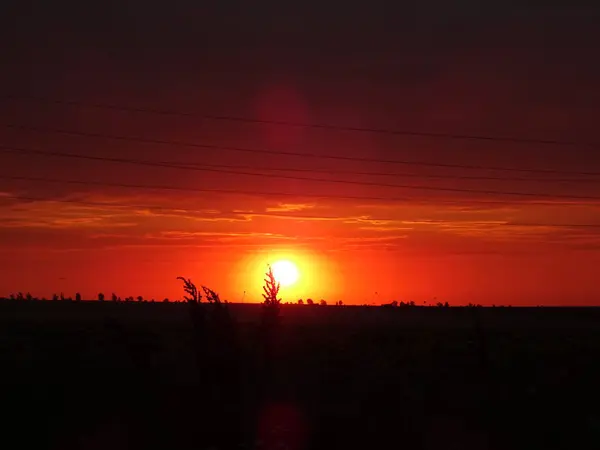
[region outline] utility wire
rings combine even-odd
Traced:
[[[595,179],[591,178],[542,178],[520,177],[505,177],[483,176],[432,174],[421,174],[405,172],[381,172],[359,171],[332,169],[292,168],[245,165],[198,163],[183,163],[192,166],[223,168],[240,169],[273,172],[297,172],[320,173],[342,175],[356,175],[382,177],[415,178],[440,179],[488,181],[506,181],[550,183],[600,183],[600,178]],[[170,162],[162,162],[162,163],[174,165],[183,164],[180,162]]]
[[[286,156],[309,158],[391,164],[410,165],[433,167],[454,168],[474,170],[503,171],[529,173],[562,174],[600,176],[600,172],[568,171],[552,169],[532,169],[474,165],[442,163],[432,163],[420,161],[414,161],[391,159],[380,159],[311,153],[307,153],[232,146],[224,146],[213,144],[203,144],[190,142],[156,139],[88,132],[13,124],[0,124],[4,128],[34,132],[67,135],[92,138],[108,139],[142,143],[195,148],[204,148],[217,149],[223,151],[231,151]]]
[[[21,153],[30,153],[89,160],[122,163],[174,169],[211,172],[251,176],[255,176],[263,178],[275,178],[317,182],[346,184],[378,187],[433,191],[467,193],[491,195],[508,195],[517,196],[540,197],[558,199],[591,200],[600,200],[600,196],[572,195],[556,195],[544,193],[538,193],[471,189],[440,187],[421,185],[411,185],[391,184],[371,182],[366,182],[320,178],[303,177],[287,175],[261,174],[250,172],[222,169],[191,166],[172,165],[142,160],[112,157],[104,157],[57,152],[28,149],[4,146],[0,146],[1,150],[12,150]]]
[[[199,162],[163,161],[151,161],[154,163],[169,166],[184,166],[250,170],[265,172],[284,172],[317,173],[347,175],[354,175],[382,177],[417,178],[463,180],[486,181],[506,181],[550,183],[600,183],[600,178],[547,178],[513,177],[509,176],[505,177],[460,175],[434,174],[421,174],[406,172],[380,172],[328,169],[320,169],[289,167],[274,167],[250,165],[230,164],[218,164]],[[7,152],[13,152],[12,147],[4,146],[0,145],[0,150]],[[21,152],[26,153],[30,149],[21,149],[16,146],[14,152]],[[49,154],[45,156],[58,156]]]
[[[1,98],[21,100],[32,102],[56,104],[78,107],[113,110],[185,117],[195,117],[209,120],[238,122],[293,127],[309,128],[344,131],[394,135],[457,140],[468,140],[502,142],[525,144],[537,144],[559,146],[570,146],[600,148],[600,143],[571,141],[567,140],[539,139],[469,134],[428,132],[409,130],[402,130],[386,128],[356,127],[317,123],[307,123],[288,121],[260,119],[236,116],[207,114],[192,112],[183,112],[165,109],[146,108],[100,103],[91,103],[68,100],[53,99],[41,97],[6,95]]]
[[[117,183],[85,180],[73,180],[38,177],[4,175],[0,175],[0,179],[8,179],[20,181],[28,181],[69,184],[144,189],[212,193],[257,196],[268,196],[283,197],[337,199],[362,200],[409,202],[421,202],[425,200],[421,199],[401,197],[359,196],[324,194],[291,193],[287,192],[257,191],[252,191],[236,189],[196,188],[188,188],[172,186]],[[428,201],[443,204],[463,204],[466,202],[470,204],[506,204],[511,201],[505,200],[450,200],[436,199]],[[543,205],[547,206],[560,205],[568,205],[573,203],[556,201],[527,201],[526,205]]]

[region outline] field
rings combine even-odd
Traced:
[[[404,308],[283,305],[277,326],[262,326],[260,305],[229,305],[232,320],[214,321],[211,316],[199,325],[187,304],[141,303],[4,301],[0,303],[0,363],[2,374],[3,437],[11,448],[106,449],[191,449],[195,448],[340,449],[418,448],[422,449],[593,448],[600,445],[600,358],[600,310],[577,308]]]

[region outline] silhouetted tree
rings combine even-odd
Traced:
[[[262,296],[264,300],[262,304],[261,326],[265,334],[263,336],[264,344],[268,346],[272,344],[271,340],[273,339],[271,336],[279,319],[281,304],[281,300],[278,296],[280,288],[280,283],[276,280],[272,270],[272,267],[269,265],[265,276]]]
[[[166,298],[162,301],[165,303],[169,303],[169,299],[167,298]]]
[[[76,293],[75,300],[78,302],[80,302],[82,298],[80,293]]]
[[[312,299],[310,297],[308,300],[307,298],[307,302],[306,300],[307,305],[314,305],[314,303]]]
[[[297,305],[303,305],[304,303],[305,302],[301,299],[299,299],[297,303],[299,304]]]
[[[270,307],[278,311],[282,300],[278,298],[278,294],[280,289],[280,283],[276,281],[275,277],[272,270],[270,265],[264,281],[266,283],[263,287],[263,296],[264,300],[263,304],[267,307]]]
[[[63,301],[65,300],[64,293],[61,292],[60,296],[60,300]]]
[[[15,300],[15,296],[14,294],[10,294],[9,296],[10,300],[14,300],[13,301]]]
[[[55,293],[54,295],[53,293],[52,299],[53,301],[57,301],[59,300],[59,296]]]
[[[24,300],[24,297],[22,292],[19,292],[17,295],[17,300]]]
[[[201,300],[201,296],[197,288],[194,283],[190,279],[186,279],[183,277],[177,277],[177,279],[182,280],[184,284],[184,291],[190,296],[184,296],[185,300],[189,302],[199,303]]]
[[[118,298],[116,294],[114,293],[113,292],[111,298],[113,302],[117,302]]]
[[[31,294],[31,293],[28,292],[26,295],[26,299],[27,301],[31,301],[33,298]]]
[[[321,299],[319,303],[320,306],[327,306],[327,302],[323,299]]]
[[[142,296],[138,296],[137,299],[138,302],[142,302],[143,301],[143,297]]]
[[[103,293],[99,293],[97,299],[98,297],[98,301],[103,302],[105,298],[104,294]]]

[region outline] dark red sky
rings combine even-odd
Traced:
[[[411,6],[326,2],[219,2],[219,6],[197,5],[204,2],[16,2],[3,3],[0,24],[2,70],[0,74],[0,124],[209,145],[387,160],[600,173],[600,139],[597,132],[600,109],[599,6],[571,3],[526,7],[517,2],[416,2]],[[0,146],[93,156],[284,169],[265,177],[155,167],[5,152],[0,153],[0,253],[0,294],[21,290],[44,296],[61,289],[91,296],[100,291],[160,297],[178,295],[177,274],[208,283],[234,301],[246,290],[248,298],[258,300],[262,267],[280,255],[297,261],[304,281],[286,293],[289,299],[312,296],[356,302],[441,298],[457,303],[598,303],[600,292],[594,270],[600,260],[600,193],[600,176],[562,173],[542,174],[309,158],[69,135],[2,127]],[[357,127],[579,142],[571,146],[419,137],[209,120],[203,114]],[[274,174],[376,183],[535,194],[526,196],[412,189],[274,178]],[[6,175],[96,182],[190,188],[185,191],[154,190],[5,179]],[[191,116],[156,114],[48,103],[24,97],[199,113]],[[344,171],[375,173],[392,172],[395,176],[340,174]],[[238,194],[216,194],[192,189],[229,189]],[[251,190],[292,195],[243,195]],[[147,205],[174,208],[178,211],[140,208]],[[91,203],[139,206],[126,208]],[[479,176],[501,179],[464,179]]]

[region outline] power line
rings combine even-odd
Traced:
[[[210,120],[272,125],[279,126],[321,129],[343,131],[370,133],[442,139],[488,141],[527,144],[535,144],[559,146],[570,146],[600,148],[600,143],[570,141],[549,139],[539,139],[469,134],[428,132],[409,130],[401,130],[385,128],[356,127],[317,123],[308,123],[243,117],[237,116],[204,114],[195,112],[184,112],[165,109],[135,107],[111,104],[78,102],[79,101],[52,99],[39,97],[7,95],[3,98],[64,105],[78,107],[113,110],[185,117],[195,117]]]
[[[319,154],[251,148],[232,146],[225,146],[213,144],[204,144],[189,142],[145,138],[78,131],[39,127],[26,126],[14,124],[0,124],[3,128],[54,134],[60,134],[83,137],[107,139],[162,145],[196,148],[208,148],[221,150],[284,156],[292,156],[308,158],[377,163],[421,166],[465,169],[474,170],[503,171],[529,173],[563,174],[596,176],[600,176],[600,172],[567,171],[552,169],[531,169],[473,165],[441,163],[432,163],[419,161],[397,160]]]
[[[421,185],[407,185],[332,179],[303,177],[287,175],[260,174],[249,172],[192,166],[172,165],[142,160],[123,158],[82,155],[59,152],[19,148],[14,147],[0,146],[0,149],[19,152],[20,153],[29,153],[89,160],[122,163],[155,167],[179,169],[184,170],[201,171],[270,178],[289,179],[294,180],[344,184],[379,187],[405,189],[448,192],[494,195],[505,195],[535,197],[541,197],[557,199],[590,200],[600,200],[600,196],[570,195],[557,195],[542,193],[470,189],[458,188],[441,187]]]
[[[84,180],[73,180],[23,176],[0,175],[0,178],[13,180],[84,185],[144,189],[212,193],[256,196],[297,197],[352,200],[393,201],[402,202],[414,202],[423,201],[415,198],[399,197],[361,196],[296,193],[264,191],[251,191],[236,189],[196,188],[188,188],[172,186],[118,183]],[[470,204],[508,204],[506,200],[455,200],[441,200],[435,199],[434,203],[451,204],[462,204],[466,202]],[[528,205],[565,205],[572,204],[567,202],[535,201],[527,201]]]
[[[382,177],[424,178],[435,179],[440,179],[490,181],[511,181],[549,183],[600,183],[600,178],[596,179],[586,178],[541,178],[519,177],[505,177],[483,176],[432,174],[420,174],[404,172],[381,172],[359,171],[332,169],[287,168],[277,167],[260,167],[248,165],[215,164],[203,163],[184,163],[190,166],[241,169],[272,172],[297,172],[320,173],[346,175],[358,175]],[[173,162],[161,161],[161,163],[174,165],[183,164],[180,162]]]
[[[197,213],[201,213],[204,211],[185,208],[166,207],[158,205],[121,204],[112,202],[99,202],[69,199],[58,199],[43,197],[36,197],[10,194],[0,196],[0,201],[4,199],[31,201],[52,202],[70,204],[79,204],[87,206],[112,207],[130,209],[137,209],[160,210],[178,212],[184,212],[188,213],[192,212]],[[72,183],[69,181],[65,181],[65,183]],[[45,181],[54,182],[49,180]]]
[[[462,175],[428,174],[420,174],[404,172],[380,172],[328,169],[315,169],[292,167],[293,168],[259,166],[251,165],[202,163],[173,161],[163,161],[152,161],[152,163],[170,167],[173,166],[218,168],[251,170],[267,172],[285,172],[318,173],[348,175],[356,175],[384,177],[422,178],[435,179],[467,180],[480,181],[509,181],[528,182],[551,183],[600,183],[600,178],[596,179],[588,178],[546,178],[512,177],[478,176]],[[20,152],[32,152],[33,150],[4,146],[0,145],[2,151],[10,152],[13,148]],[[46,156],[64,156],[62,155],[54,155],[45,153]]]
[[[186,188],[170,186],[115,183],[84,180],[67,180],[36,177],[21,177],[2,175],[0,178],[28,181],[34,181],[54,183],[58,183],[102,186],[145,189],[167,190],[171,190],[191,192],[196,192],[258,196],[274,196],[278,197],[282,196],[295,197],[343,199],[358,200],[395,201],[410,201],[411,199],[399,197],[393,198],[388,197],[362,196],[330,195],[299,193],[279,192],[257,191],[253,191],[234,189],[200,188]]]
[[[190,212],[201,213],[204,211],[185,208],[181,208],[165,207],[157,205],[146,205],[124,204],[109,202],[98,202],[70,199],[58,199],[16,195],[6,195],[0,197],[0,200],[5,199],[31,201],[36,201],[71,204],[79,204],[89,206],[112,207],[134,209],[151,209],[172,211],[179,212]],[[568,224],[562,223],[502,222],[468,222],[468,224],[473,225],[506,226],[539,227],[591,228],[600,228],[600,224]],[[380,218],[368,216],[364,217],[355,217],[355,219],[359,219],[375,221],[390,221],[399,222],[408,226],[413,225],[442,225],[446,222],[440,221],[420,221],[415,224],[414,221],[397,219],[398,218]],[[240,216],[249,215],[269,216],[277,218],[296,219],[300,220],[307,219],[313,219],[332,220],[339,217],[327,217],[296,215],[291,215],[263,213],[252,213],[239,213]]]

